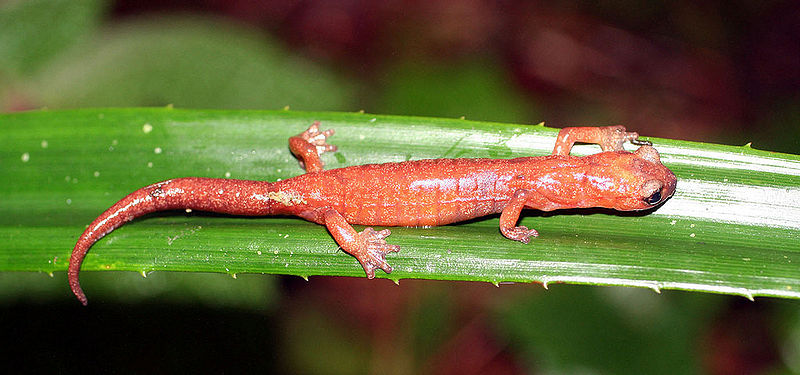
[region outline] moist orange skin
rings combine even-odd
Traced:
[[[375,267],[391,273],[384,254],[399,251],[399,246],[388,244],[385,239],[390,230],[374,231],[371,227],[356,233],[351,224],[386,226],[432,226],[443,225],[501,212],[500,231],[508,238],[526,243],[538,232],[516,224],[523,207],[547,211],[570,208],[602,207],[625,211],[646,209],[659,205],[675,192],[675,175],[661,163],[657,151],[647,144],[634,152],[623,151],[621,143],[638,139],[638,135],[619,126],[565,128],[560,132],[552,155],[511,159],[434,159],[392,163],[361,165],[324,171],[318,154],[337,149],[324,141],[333,131],[320,132],[316,121],[308,130],[290,139],[290,149],[302,162],[308,173],[277,182],[189,177],[163,181],[137,190],[116,203],[91,223],[76,243],[70,261],[68,275],[71,288],[82,304],[88,303],[78,281],[80,266],[88,250],[96,241],[128,221],[151,212],[178,209],[188,209],[247,216],[294,215],[325,226],[343,250],[358,258],[369,278],[374,277]],[[605,152],[583,157],[569,156],[574,142],[598,143]]]

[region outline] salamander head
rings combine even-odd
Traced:
[[[661,163],[659,153],[651,146],[646,145],[631,153],[626,153],[615,162],[615,166],[619,172],[619,177],[623,179],[622,183],[629,187],[617,192],[620,194],[615,205],[611,207],[620,210],[643,210],[659,205],[671,197],[675,193],[677,179],[673,172]]]
[[[634,152],[621,151],[613,152],[606,152],[590,156],[593,157],[593,167],[587,173],[587,181],[602,181],[598,183],[589,183],[584,192],[587,198],[584,207],[594,206],[626,211],[635,210],[644,210],[657,206],[665,201],[674,194],[676,186],[676,178],[672,171],[661,163],[659,154],[652,146],[644,145]]]

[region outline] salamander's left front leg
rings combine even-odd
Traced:
[[[503,235],[510,239],[522,242],[527,244],[531,236],[535,237],[539,235],[535,229],[530,229],[524,226],[516,226],[521,212],[528,200],[533,198],[534,194],[531,190],[520,189],[515,192],[511,199],[502,211],[500,219],[500,229]]]
[[[627,140],[638,145],[650,144],[650,142],[638,140],[639,135],[635,132],[627,132],[625,127],[621,125],[616,126],[594,127],[569,127],[561,129],[557,137],[553,153],[553,155],[557,155],[568,156],[575,142],[596,144],[600,145],[603,151],[619,151],[623,150],[623,145]]]
[[[341,248],[346,252],[354,256],[361,264],[369,279],[374,278],[375,274],[374,269],[379,268],[388,273],[392,273],[392,267],[385,261],[385,255],[390,252],[397,252],[401,248],[397,245],[392,245],[387,243],[385,238],[392,233],[387,229],[376,231],[373,228],[369,227],[360,232],[356,232],[354,228],[344,219],[344,217],[332,208],[328,208],[322,214],[325,225]]]
[[[319,156],[325,152],[337,151],[337,147],[326,143],[326,139],[334,134],[334,130],[330,129],[323,131],[319,130],[320,121],[315,121],[307,130],[289,139],[290,150],[300,161],[301,166],[305,168],[307,172],[315,172],[323,170],[323,164]]]

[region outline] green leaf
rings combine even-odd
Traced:
[[[160,17],[140,18],[115,24],[94,37],[73,48],[37,76],[28,89],[38,100],[51,108],[126,106],[161,106],[171,104],[179,107],[243,109],[250,108],[281,108],[288,105],[295,109],[311,108],[328,110],[347,107],[353,101],[352,86],[329,70],[289,53],[276,42],[256,30],[220,19],[183,15],[165,15]]]
[[[563,286],[554,293],[540,293],[533,298],[518,298],[501,307],[496,320],[499,333],[513,343],[519,358],[527,362],[529,368],[552,374],[592,373],[597,374],[703,374],[702,360],[706,352],[698,349],[698,333],[710,330],[704,323],[712,321],[719,313],[719,306],[725,299],[710,295],[667,294],[661,295],[631,288],[588,288],[575,286]]]
[[[21,0],[0,4],[0,78],[4,72],[16,75],[24,75],[29,74],[40,68],[60,52],[69,47],[93,29],[99,23],[107,2],[96,0]]]
[[[144,185],[173,177],[198,176],[270,180],[290,178],[303,172],[287,148],[287,138],[302,131],[315,119],[338,132],[331,140],[341,151],[323,156],[327,168],[424,158],[475,157],[507,158],[550,153],[557,130],[540,126],[514,125],[447,119],[382,116],[356,113],[321,113],[282,111],[210,111],[152,108],[45,111],[0,115],[3,146],[0,150],[0,175],[5,182],[0,193],[0,270],[53,272],[65,270],[72,246],[87,224],[118,199]],[[637,286],[656,290],[677,289],[752,296],[800,297],[800,157],[741,147],[652,139],[666,164],[678,175],[677,193],[663,207],[643,215],[591,210],[548,213],[529,211],[520,223],[539,230],[540,236],[528,245],[506,239],[499,233],[497,216],[455,225],[430,228],[393,228],[389,241],[403,248],[387,258],[396,271],[377,277],[512,282],[568,283]],[[126,270],[146,273],[155,270],[286,274],[306,277],[314,275],[365,276],[355,259],[340,251],[324,227],[292,217],[247,218],[199,213],[168,212],[139,219],[109,234],[90,249],[83,270]],[[595,145],[576,146],[575,154],[590,154],[600,150]]]
[[[431,64],[420,64],[417,60],[396,67],[385,74],[384,93],[374,105],[378,112],[390,114],[459,117],[464,116],[469,119],[480,120],[491,119],[495,121],[516,122],[522,119],[537,118],[530,112],[536,112],[517,89],[497,68],[499,64],[486,61],[470,61],[459,64],[448,63],[439,65]]]

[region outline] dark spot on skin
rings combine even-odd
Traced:
[[[525,176],[523,175],[517,175],[516,178],[519,179],[525,179]]]
[[[163,191],[160,186],[159,186],[149,192],[149,195],[154,197],[158,197],[163,195]]]

